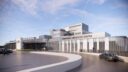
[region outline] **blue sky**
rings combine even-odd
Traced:
[[[2,45],[11,40],[15,40],[16,38],[23,37],[31,37],[35,36],[37,37],[40,35],[46,34],[50,34],[50,30],[53,29],[59,28],[63,28],[67,26],[83,22],[89,25],[89,31],[92,32],[107,32],[111,34],[113,36],[119,36],[123,35],[128,36],[128,31],[127,33],[128,25],[128,0],[0,0],[0,41],[0,45]]]

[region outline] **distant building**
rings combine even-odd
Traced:
[[[0,46],[0,48],[4,48],[4,46]]]
[[[11,49],[16,49],[16,41],[14,40],[15,41],[11,41],[5,44],[4,47],[4,48]]]

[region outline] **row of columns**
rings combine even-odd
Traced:
[[[99,44],[100,40],[98,39],[92,40],[94,39],[87,39],[89,40],[85,39],[83,40],[63,40],[59,43],[60,47],[59,45],[59,51],[66,52],[80,52],[80,43],[81,41],[83,45],[82,46],[82,51],[83,49],[86,53],[88,50],[93,50],[94,44],[95,41],[96,43],[96,49],[98,52],[99,48]],[[107,38],[105,41],[105,50],[109,50],[109,41]],[[77,44],[77,45],[76,46],[76,44]],[[66,45],[66,46],[65,47],[65,45]],[[76,48],[77,48],[77,49],[76,50]]]

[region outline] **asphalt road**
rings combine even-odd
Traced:
[[[36,67],[40,66],[54,63],[59,62],[66,60],[66,58],[62,57],[55,56],[41,55],[37,54],[33,54],[26,52],[14,52],[13,54],[7,55],[0,55],[0,72],[14,72],[24,69]],[[82,65],[77,68],[67,72],[128,72],[128,63],[118,62],[110,62],[103,60],[101,60],[96,56],[89,55],[83,54],[80,55],[83,57],[82,61]]]
[[[27,52],[15,52],[9,55],[0,55],[0,72],[14,72],[25,69],[32,68],[36,67],[50,64],[60,62],[66,60],[67,58],[55,56],[43,55],[38,54],[34,54]]]
[[[99,57],[85,54],[81,54],[82,58],[83,57],[82,61],[82,65],[79,67],[70,71],[67,72],[128,72],[128,63],[118,62],[110,62],[103,60],[99,59]]]

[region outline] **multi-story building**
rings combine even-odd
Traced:
[[[53,38],[60,38],[60,37],[65,35],[66,31],[63,29],[53,29],[51,32],[52,39]]]
[[[67,52],[103,52],[107,51],[119,54],[122,54],[127,53],[128,56],[128,37],[124,36],[112,36],[108,33],[104,32],[96,32],[98,33],[89,32],[88,27],[89,26],[83,23],[80,23],[78,24],[67,27],[64,29],[53,29],[51,32],[51,36],[47,35],[38,36],[40,37],[38,38],[34,37],[28,38],[20,38],[15,40],[16,44],[13,45],[16,45],[16,49],[20,49],[29,48],[33,47],[37,49],[45,47],[50,48],[56,51]]]
[[[83,23],[78,23],[80,24],[73,25],[65,28],[67,32],[68,31],[71,32],[73,35],[77,35],[89,33],[88,30],[88,25],[87,25]]]
[[[103,52],[107,51],[120,54],[123,53],[127,53],[128,55],[128,38],[125,36],[109,36],[111,35],[105,32],[101,32],[93,33],[88,31],[88,26],[83,24],[83,23],[81,24],[72,26],[66,27],[67,30],[65,31],[68,31],[72,33],[73,33],[73,35],[67,36],[61,36],[61,38],[59,42],[58,47],[59,49],[57,50],[64,52],[82,52],[80,51],[85,52]]]
[[[52,37],[49,42],[50,47],[54,48],[54,50],[58,50],[59,48],[58,49],[59,45],[59,41],[60,41],[62,36],[65,36],[66,32],[64,29],[53,29],[51,32],[51,37]]]
[[[60,48],[59,50],[65,52],[79,52],[81,51],[86,52],[102,52],[106,51],[115,52],[123,52],[128,51],[128,44],[127,46],[128,41],[126,36],[114,36],[112,37],[107,34],[108,33],[102,32],[100,33],[86,34],[74,36],[65,36],[63,37],[61,43],[60,41],[60,45],[59,49]]]

